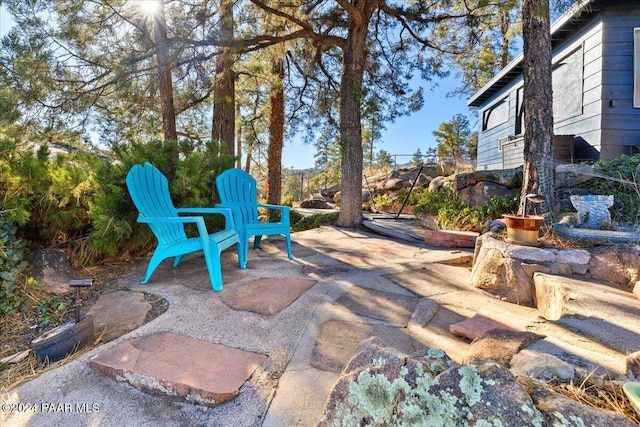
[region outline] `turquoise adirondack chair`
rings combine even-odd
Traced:
[[[234,245],[236,246],[240,266],[246,265],[246,260],[243,261],[239,235],[235,230],[233,217],[229,209],[215,208],[176,208],[171,200],[167,178],[158,169],[149,163],[134,165],[127,174],[126,183],[131,197],[139,212],[138,222],[148,224],[159,242],[150,260],[146,275],[141,283],[146,284],[154,271],[163,260],[175,256],[173,267],[179,267],[184,255],[203,250],[213,290],[221,291],[223,286],[220,257],[222,251]],[[222,214],[225,218],[225,229],[209,234],[206,228],[203,214]],[[184,227],[187,223],[197,224],[198,237],[187,237]],[[189,216],[180,216],[185,213]]]
[[[240,266],[245,269],[248,256],[248,249],[249,239],[254,235],[254,249],[258,249],[262,235],[271,235],[282,234],[286,239],[288,259],[293,259],[291,247],[290,224],[289,213],[291,207],[257,203],[257,189],[256,180],[248,173],[240,169],[230,169],[225,171],[216,178],[216,188],[221,201],[217,206],[231,209],[234,218],[236,229],[240,236],[240,241],[244,265]],[[279,210],[281,215],[280,222],[259,222],[258,208],[263,208]]]

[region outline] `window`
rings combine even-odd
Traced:
[[[633,104],[634,108],[640,108],[640,28],[634,28],[634,89]]]
[[[508,98],[504,98],[483,112],[483,116],[482,129],[484,131],[488,130],[500,124],[507,122],[509,118],[509,107]]]
[[[553,65],[552,75],[553,95],[553,105],[554,121],[557,122],[581,115],[583,104],[583,52],[581,47]]]
[[[516,113],[515,124],[514,135],[522,135],[524,132],[524,126],[523,91],[524,91],[523,87],[519,87],[516,92]]]

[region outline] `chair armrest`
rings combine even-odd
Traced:
[[[195,217],[152,217],[140,216],[137,218],[137,222],[142,223],[198,223],[202,218],[201,216]]]
[[[287,206],[278,205],[266,204],[257,204],[258,207],[261,208],[271,209],[278,210],[285,212],[291,209],[291,207]]]
[[[197,227],[199,235],[202,239],[206,238],[209,234],[202,216],[171,217],[147,217],[139,216],[137,220],[140,223],[145,223],[149,224],[158,223],[179,223],[184,224],[191,223],[195,223]],[[225,226],[225,230],[227,229]]]
[[[277,210],[281,212],[281,218],[280,220],[283,225],[289,226],[290,222],[289,214],[291,209],[291,207],[287,206],[267,204],[258,204],[256,205],[260,208],[264,208],[268,209]]]
[[[235,225],[231,209],[216,205],[216,207],[212,208],[196,208],[198,207],[190,208],[178,208],[176,209],[178,213],[189,214],[222,214],[225,218],[225,229],[235,229]]]

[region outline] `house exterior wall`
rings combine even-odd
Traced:
[[[559,135],[574,135],[571,157],[560,160],[610,159],[623,154],[634,154],[640,147],[640,108],[634,108],[634,28],[640,28],[640,2],[636,0],[621,0],[614,3],[603,2],[603,10],[586,23],[570,38],[554,49],[553,57],[554,113],[554,134]],[[479,106],[480,125],[477,164],[479,170],[500,169],[520,166],[523,162],[523,143],[521,131],[525,128],[518,118],[521,100],[523,77],[519,76]],[[487,129],[483,117],[503,99],[509,101],[509,119]]]
[[[554,134],[559,135],[575,135],[574,142],[575,147],[574,152],[575,160],[597,159],[601,148],[602,98],[602,90],[603,74],[602,70],[603,48],[602,42],[603,36],[603,21],[598,18],[589,24],[573,38],[555,50],[553,57],[555,64],[573,53],[582,53],[582,89],[581,94],[582,112],[574,116],[554,119]],[[557,98],[575,96],[575,93],[569,93],[574,88],[565,88],[562,81],[554,81],[554,110]]]
[[[502,150],[501,141],[514,134],[517,104],[517,93],[516,88],[522,85],[522,77],[511,84],[498,93],[483,106],[480,109],[480,122],[482,127],[483,118],[487,112],[497,104],[505,99],[508,104],[509,117],[507,121],[480,132],[479,134],[477,158],[477,169],[501,169],[510,167],[504,164]]]
[[[604,9],[603,14],[604,27],[603,42],[603,61],[602,110],[603,114],[601,159],[611,159],[623,154],[631,155],[637,153],[640,146],[640,108],[634,108],[633,102],[634,84],[634,28],[640,28],[640,2],[635,0],[613,10]]]

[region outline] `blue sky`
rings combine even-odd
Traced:
[[[442,122],[449,121],[455,114],[462,114],[468,117],[471,128],[475,130],[477,120],[473,117],[472,112],[466,105],[466,98],[450,98],[446,95],[458,86],[458,81],[453,76],[434,82],[439,85],[431,90],[432,82],[423,83],[425,103],[422,109],[412,115],[399,118],[393,123],[388,123],[380,138],[374,146],[374,152],[383,149],[392,155],[412,155],[419,149],[424,154],[428,148],[436,146],[432,132],[437,129]],[[284,143],[282,167],[298,169],[311,168],[315,165],[313,157],[315,150],[312,145],[304,145],[298,142]],[[403,157],[397,156],[397,163],[406,163],[410,161],[410,157]]]

